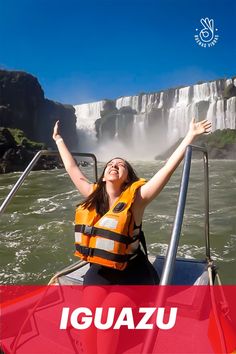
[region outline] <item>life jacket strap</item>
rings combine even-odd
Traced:
[[[76,250],[80,253],[86,256],[90,256],[91,257],[95,256],[96,257],[100,257],[109,260],[121,263],[127,262],[128,260],[134,256],[134,254],[121,255],[112,253],[109,252],[104,250],[82,246],[78,244],[76,244]]]
[[[109,230],[105,230],[100,228],[95,227],[82,224],[79,224],[75,225],[75,232],[79,232],[87,235],[92,236],[94,235],[109,239],[115,241],[123,243],[127,245],[128,245],[134,242],[138,239],[139,239],[139,235],[131,237],[125,235],[119,234]]]
[[[139,236],[140,242],[143,248],[144,252],[146,256],[147,257],[148,257],[148,253],[147,249],[146,240],[144,234],[144,233],[141,229]]]

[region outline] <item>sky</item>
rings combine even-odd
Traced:
[[[37,77],[47,98],[63,103],[77,104],[138,94],[142,92],[154,92],[173,87],[190,85],[201,81],[236,76],[236,0],[78,0],[0,0],[0,69],[25,71]],[[194,37],[201,29],[200,19],[207,17],[214,20],[219,38],[215,46],[204,48],[196,43]]]

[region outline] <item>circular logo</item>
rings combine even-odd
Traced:
[[[219,35],[215,33],[219,30],[216,27],[215,29],[214,20],[206,17],[207,18],[203,19],[205,18],[201,18],[200,22],[202,26],[201,30],[197,29],[195,30],[199,33],[194,36],[196,43],[200,46],[205,48],[214,46],[217,42],[219,38]]]

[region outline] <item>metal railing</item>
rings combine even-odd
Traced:
[[[0,215],[2,214],[12,199],[23,183],[24,181],[38,161],[42,156],[55,156],[59,157],[60,156],[58,151],[52,151],[42,150],[37,152],[37,153],[23,172],[9,193],[0,207]],[[90,153],[85,153],[71,152],[72,156],[79,157],[86,157],[91,158],[94,162],[94,178],[96,182],[98,178],[97,169],[97,160],[95,155]]]
[[[204,171],[204,189],[205,199],[204,197],[205,205],[205,236],[206,256],[208,260],[211,260],[210,255],[209,226],[209,185],[208,162],[208,154],[206,148],[190,145],[186,149],[181,181],[178,200],[175,218],[173,226],[171,238],[166,257],[159,285],[170,285],[172,280],[175,264],[177,252],[183,220],[186,201],[190,172],[192,155],[192,151],[195,150],[199,151],[203,153]],[[145,339],[141,352],[143,354],[152,353],[158,334],[157,330],[154,336],[150,330]],[[168,292],[166,287],[159,287],[157,298],[155,302],[155,307],[161,307],[165,305],[166,297]]]
[[[210,254],[209,226],[209,184],[208,161],[208,154],[206,148],[201,147],[192,145],[189,145],[186,150],[179,193],[178,201],[177,206],[175,218],[173,226],[171,238],[166,257],[161,278],[160,285],[170,285],[172,279],[176,257],[180,236],[183,220],[186,201],[190,171],[191,165],[192,151],[194,150],[199,151],[203,153],[204,171],[204,186],[205,218],[205,238],[206,256],[209,261],[211,259]]]

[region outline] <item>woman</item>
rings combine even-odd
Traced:
[[[96,185],[90,183],[79,168],[66,146],[59,132],[59,121],[54,125],[53,138],[56,143],[66,170],[74,184],[86,200],[77,208],[75,232],[76,240],[76,254],[91,263],[91,267],[86,274],[84,280],[84,285],[107,285],[111,284],[130,285],[158,284],[159,280],[157,274],[147,258],[144,238],[141,230],[143,213],[146,207],[161,191],[167,183],[175,170],[182,160],[187,146],[193,142],[196,137],[204,133],[209,133],[211,129],[211,123],[206,120],[196,123],[193,118],[186,136],[162,168],[147,182],[138,178],[128,162],[120,158],[115,158],[107,163],[101,177]],[[141,243],[143,245],[144,253],[140,247]]]

